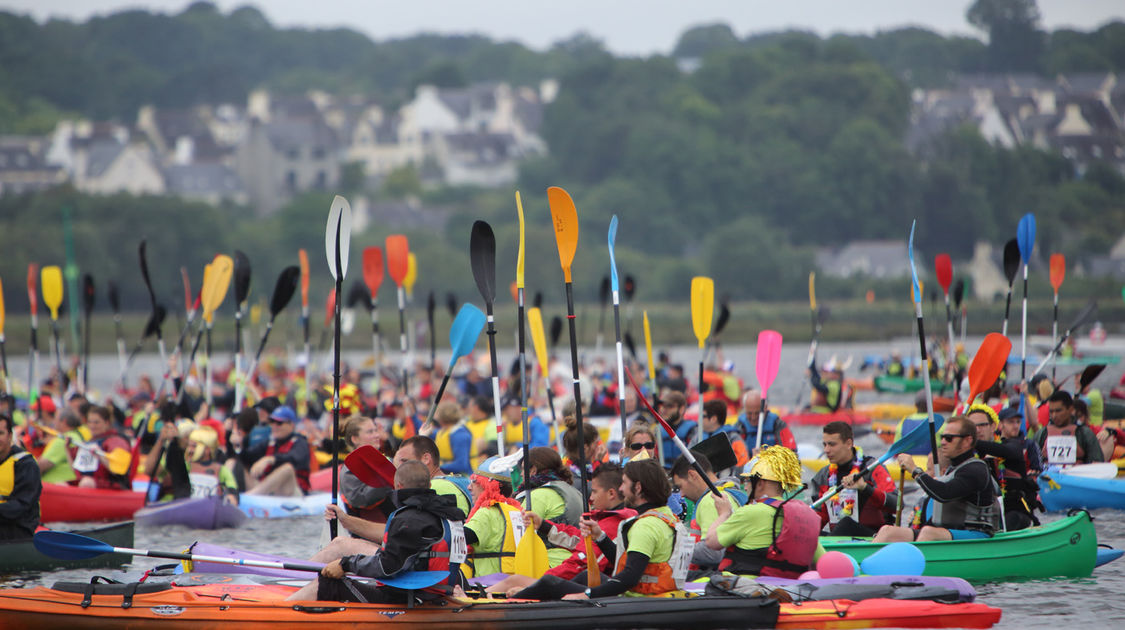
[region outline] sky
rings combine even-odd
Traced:
[[[321,28],[348,26],[380,40],[426,32],[484,34],[498,40],[516,40],[540,51],[583,30],[604,42],[616,54],[641,55],[670,52],[681,33],[690,26],[719,22],[730,24],[738,36],[795,27],[825,35],[836,32],[869,33],[907,25],[923,26],[944,34],[974,34],[964,17],[971,0],[570,0],[551,2],[539,0],[262,0],[212,0],[224,12],[250,3],[258,7],[275,26]],[[78,21],[131,8],[143,8],[153,12],[178,13],[191,2],[187,0],[0,0],[0,9],[31,15],[41,21],[53,16]],[[1067,27],[1089,30],[1115,19],[1125,21],[1125,0],[1038,0],[1044,28]]]

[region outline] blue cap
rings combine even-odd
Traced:
[[[273,411],[270,415],[270,420],[276,420],[285,422],[296,423],[297,419],[296,413],[289,406],[280,406]]]

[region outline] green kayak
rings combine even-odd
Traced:
[[[1089,577],[1095,567],[1097,552],[1096,534],[1089,514],[1083,511],[1062,519],[1040,526],[1012,532],[999,533],[988,539],[914,543],[926,556],[925,576],[956,577],[977,582],[1058,577]],[[824,550],[844,552],[860,562],[885,546],[860,539],[837,537],[821,537]]]
[[[26,571],[49,571],[59,569],[94,568],[110,568],[120,566],[131,562],[131,556],[118,554],[102,554],[89,559],[67,560],[56,559],[44,555],[34,548],[32,541],[29,539],[20,541],[0,542],[0,574],[16,573]],[[128,521],[92,529],[75,531],[74,533],[89,537],[115,547],[134,547],[134,522]]]
[[[904,376],[890,375],[883,374],[873,377],[874,388],[876,391],[888,393],[914,393],[924,388],[924,380],[921,378],[912,378]],[[947,388],[939,379],[931,379],[931,386],[934,391],[943,391]]]

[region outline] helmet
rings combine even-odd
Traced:
[[[801,475],[801,465],[793,451],[783,446],[773,445],[762,450],[756,459],[749,465],[750,469],[748,476],[778,482],[786,492],[802,486]]]

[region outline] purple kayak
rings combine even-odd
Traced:
[[[195,529],[213,529],[237,527],[247,520],[248,516],[237,507],[224,503],[220,497],[201,497],[180,499],[148,506],[136,512],[133,518],[140,526],[182,525]]]
[[[310,579],[309,572],[240,565],[235,565],[193,561],[187,572],[204,573],[247,574],[286,578]],[[275,555],[246,551],[199,541],[192,544],[188,553],[213,556],[276,562],[295,562],[305,563],[309,561]]]

